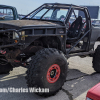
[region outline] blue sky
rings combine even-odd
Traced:
[[[76,4],[77,5],[90,5],[94,6],[92,5],[100,6],[100,0],[0,0],[0,4],[13,6],[17,8],[19,14],[28,14],[30,12],[44,3],[56,3],[54,2],[61,3]]]

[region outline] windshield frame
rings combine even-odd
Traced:
[[[30,13],[23,18],[22,17],[22,21],[23,19],[36,20],[47,21],[58,22],[65,23],[66,19],[66,18],[68,15],[68,14],[70,7],[56,7],[50,6],[52,7],[42,6],[44,7],[40,7]],[[68,12],[66,13],[65,20],[64,21],[56,20],[52,20],[42,19],[43,17],[50,9],[56,9],[54,10],[59,9],[68,9]],[[44,12],[40,19],[32,19],[35,15],[43,9],[45,8],[48,9],[45,13]],[[29,18],[26,18],[29,16],[31,16],[33,17]],[[34,15],[33,16],[32,15],[33,12]]]

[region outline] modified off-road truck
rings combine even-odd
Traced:
[[[96,72],[100,72],[100,44],[94,52],[94,46],[95,42],[100,40],[100,29],[99,27],[95,27],[91,25],[91,19],[87,8],[70,4],[48,3],[46,3],[41,6],[27,15],[21,20],[4,21],[0,22],[0,73],[7,73],[15,67],[22,66],[27,68],[26,77],[28,87],[45,88],[49,88],[49,93],[37,93],[40,95],[45,96],[49,96],[54,94],[59,90],[60,90],[66,79],[67,74],[68,70],[68,65],[67,60],[69,57],[76,56],[84,57],[87,56],[93,56],[93,67]],[[82,12],[82,16],[77,13],[80,11]]]

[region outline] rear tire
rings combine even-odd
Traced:
[[[32,60],[29,66],[28,65],[28,69],[26,73],[27,74],[26,78],[28,86],[28,87],[45,88],[49,88],[49,93],[36,93],[39,95],[44,96],[48,96],[56,94],[61,88],[63,85],[66,79],[68,66],[66,57],[64,55],[62,52],[55,49],[49,48],[50,49],[45,48],[47,49],[42,49],[42,50],[37,52],[35,56],[32,57]]]
[[[93,62],[93,67],[96,72],[100,73],[100,45],[98,45],[97,49],[96,49],[93,57],[93,61],[92,64]]]

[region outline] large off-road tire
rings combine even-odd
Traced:
[[[63,85],[66,79],[68,66],[66,57],[64,55],[62,52],[55,49],[49,48],[44,48],[46,49],[42,49],[42,50],[37,52],[36,55],[32,57],[32,60],[29,66],[28,65],[28,69],[26,73],[27,74],[26,78],[28,86],[29,87],[34,87],[39,88],[37,87],[44,88],[49,88],[49,93],[36,93],[39,95],[44,96],[48,96],[56,94],[61,88]]]
[[[93,62],[91,63],[93,63],[93,67],[96,72],[100,73],[100,46],[99,44],[95,51],[93,58]]]
[[[0,63],[0,74],[7,74],[11,71],[13,70],[13,66],[9,63],[2,65]]]

